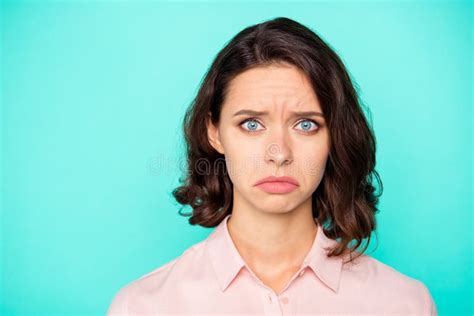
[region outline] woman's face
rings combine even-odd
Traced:
[[[222,107],[221,116],[218,127],[208,123],[208,135],[211,145],[219,152],[225,155],[225,162],[229,176],[233,184],[234,204],[269,213],[284,213],[292,211],[305,203],[311,203],[311,196],[318,186],[323,176],[330,148],[330,139],[320,105],[309,81],[305,74],[296,67],[287,65],[274,65],[270,66],[254,68],[241,73],[231,81],[228,93]],[[269,176],[288,176],[294,178],[298,183],[291,192],[275,193],[276,186],[255,186],[257,181]],[[263,112],[258,114],[249,111]],[[301,112],[314,112],[299,114]]]

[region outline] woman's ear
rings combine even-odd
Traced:
[[[217,151],[222,154],[224,154],[224,150],[220,140],[220,137],[218,128],[212,123],[211,118],[211,112],[208,112],[206,119],[207,130],[207,134],[209,142],[213,148]]]

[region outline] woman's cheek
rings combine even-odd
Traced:
[[[327,161],[327,155],[323,156],[320,155],[316,156],[309,156],[308,158],[301,162],[301,166],[300,170],[302,170],[302,173],[307,176],[316,178],[320,178],[321,174],[324,173]]]
[[[245,160],[243,155],[244,151],[240,151],[235,148],[226,149],[226,165],[229,176],[233,182],[238,182],[240,178],[244,175],[248,173],[248,166]]]

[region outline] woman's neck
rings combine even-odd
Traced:
[[[292,276],[301,266],[315,239],[318,227],[312,216],[312,210],[303,205],[299,209],[284,213],[272,213],[252,212],[234,209],[227,223],[228,230],[233,242],[242,258],[253,272],[265,283],[265,278],[268,282],[274,281],[279,282]]]

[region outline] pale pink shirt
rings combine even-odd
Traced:
[[[327,237],[320,225],[311,248],[299,270],[293,275],[281,292],[277,293],[261,281],[242,259],[228,232],[227,221],[232,214],[228,214],[225,218],[206,239],[188,248],[180,256],[121,288],[116,294],[108,308],[107,315],[150,315],[181,314],[236,315],[290,315],[305,314],[316,315],[336,313],[350,315],[362,314],[413,315],[437,315],[435,304],[429,290],[422,282],[401,273],[389,266],[365,254],[357,260],[357,264],[342,264],[342,258],[326,258],[324,247],[332,246],[336,241]]]

